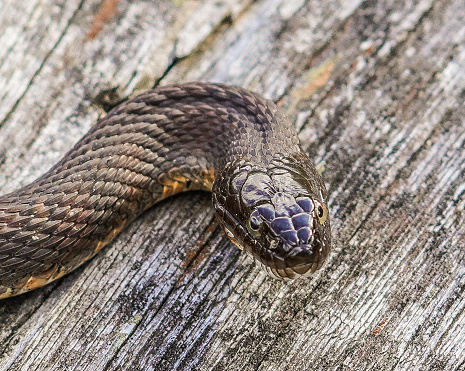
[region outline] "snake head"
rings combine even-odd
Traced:
[[[227,166],[224,172],[218,176],[213,186],[213,200],[216,213],[228,236],[236,245],[250,255],[272,276],[284,279],[290,279],[309,275],[322,267],[330,251],[331,240],[330,225],[326,200],[326,190],[320,176],[306,155],[299,153],[289,156],[277,155],[265,165],[259,165],[240,160]]]

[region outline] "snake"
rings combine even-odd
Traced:
[[[193,82],[157,87],[120,103],[94,124],[89,131],[54,167],[31,183],[0,197],[0,298],[6,298],[33,290],[63,276],[90,259],[144,211],[161,200],[178,193],[191,190],[205,190],[211,192],[216,217],[231,241],[250,256],[271,276],[286,280],[310,275],[323,266],[331,249],[331,233],[326,190],[322,177],[302,148],[295,127],[274,102],[244,88],[218,83]]]

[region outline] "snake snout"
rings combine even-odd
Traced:
[[[326,259],[321,252],[323,251],[315,246],[313,246],[306,244],[302,244],[293,247],[289,252],[286,257],[284,261],[287,267],[296,273],[297,276],[306,275],[313,273],[317,270],[321,268],[324,263]]]

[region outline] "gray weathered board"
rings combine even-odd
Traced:
[[[328,189],[334,239],[333,251],[325,267],[311,278],[282,282],[266,276],[225,237],[215,222],[208,193],[185,194],[169,199],[143,215],[85,266],[45,288],[0,302],[0,370],[63,370],[139,369],[152,370],[266,370],[465,369],[465,81],[465,4],[463,0],[370,1],[354,0],[151,0],[5,0],[0,3],[0,188],[2,195],[28,183],[49,169],[104,113],[104,104],[159,84],[196,80],[220,81],[245,86],[275,100],[294,121],[305,149],[323,171]]]

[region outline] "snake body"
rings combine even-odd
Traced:
[[[0,298],[16,295],[39,287],[66,274],[93,256],[137,216],[157,202],[178,192],[198,189],[213,191],[213,203],[218,219],[233,242],[248,253],[273,276],[289,279],[309,274],[322,266],[329,252],[331,240],[325,188],[320,176],[301,148],[294,128],[273,102],[242,88],[221,84],[190,83],[156,88],[118,105],[94,125],[88,133],[50,170],[34,182],[0,198]]]

